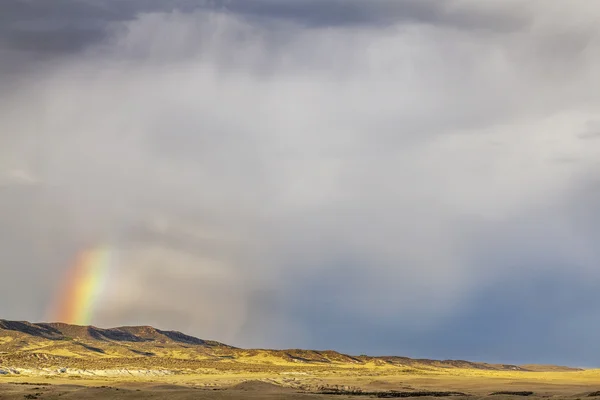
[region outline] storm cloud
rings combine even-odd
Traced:
[[[600,8],[590,2],[528,1],[275,1],[259,0],[146,2],[106,0],[41,3],[11,0],[1,4],[2,27],[0,68],[0,202],[0,314],[8,319],[51,319],[47,312],[73,259],[82,249],[110,245],[116,255],[110,281],[92,323],[101,326],[149,324],[242,346],[329,348],[348,352],[521,362],[548,362],[590,365],[600,354],[593,351],[600,316],[593,308],[600,300],[591,285],[600,281],[599,219],[600,143],[598,132],[600,94]]]

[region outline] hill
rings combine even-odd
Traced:
[[[82,373],[92,371],[104,371],[126,367],[130,371],[151,371],[164,373],[175,371],[209,369],[236,371],[262,371],[297,372],[299,367],[306,369],[378,367],[396,369],[400,371],[424,372],[436,370],[469,369],[485,371],[573,371],[577,369],[564,367],[531,365],[525,366],[481,363],[458,360],[443,360],[413,359],[405,357],[385,357],[353,356],[333,351],[324,351],[292,349],[288,350],[242,349],[214,341],[200,339],[180,332],[160,330],[149,326],[135,326],[104,329],[92,326],[81,326],[58,323],[35,323],[0,320],[0,371],[19,372],[18,368],[51,372],[78,371]]]

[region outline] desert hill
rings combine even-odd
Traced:
[[[0,320],[0,369],[14,372],[16,367],[49,369],[61,367],[82,370],[103,370],[125,366],[147,370],[196,370],[204,368],[251,371],[273,370],[282,371],[296,371],[301,366],[308,368],[377,366],[402,369],[408,371],[440,369],[472,369],[496,371],[566,371],[575,369],[565,367],[530,365],[524,366],[482,363],[457,360],[445,360],[413,359],[405,357],[391,357],[352,356],[333,351],[298,350],[241,349],[214,341],[200,339],[176,331],[164,331],[148,326],[123,327],[104,329],[91,326],[79,326],[60,323],[35,323]]]

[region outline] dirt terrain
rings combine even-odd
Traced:
[[[337,394],[322,394],[318,392],[307,392],[258,381],[249,381],[228,387],[206,388],[189,385],[182,385],[147,383],[120,382],[116,381],[110,384],[94,385],[89,382],[81,384],[18,383],[18,382],[0,384],[0,399],[130,399],[172,399],[176,400],[199,399],[229,400],[244,399],[318,399],[322,400],[335,399],[400,398],[414,398],[431,399],[450,398],[454,400],[461,400],[465,399],[474,400],[478,399],[501,400],[526,398],[532,400],[552,398],[557,399],[600,399],[600,393],[572,391],[567,393],[560,389],[553,393],[547,392],[547,387],[543,388],[531,383],[529,388],[540,392],[530,391],[502,391],[486,393],[469,393],[426,391],[379,391],[372,393],[341,392]]]
[[[0,399],[156,399],[317,398],[321,399],[376,398],[488,398],[494,400],[530,398],[600,399],[600,370],[587,370],[557,366],[491,364],[452,360],[439,361],[401,357],[377,357],[345,355],[334,351],[241,349],[217,342],[199,339],[179,332],[164,331],[150,327],[124,327],[109,329],[61,324],[38,324],[0,320]]]

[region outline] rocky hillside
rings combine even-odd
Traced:
[[[217,342],[199,339],[179,332],[161,330],[148,326],[126,327],[103,329],[91,326],[78,326],[59,323],[35,323],[0,320],[0,370],[17,372],[16,368],[45,368],[54,370],[68,367],[72,369],[106,371],[125,366],[141,371],[160,371],[164,369],[190,369],[211,368],[248,371],[269,369],[292,370],[299,366],[320,368],[329,367],[376,366],[427,370],[461,368],[492,370],[553,370],[569,368],[550,366],[529,366],[503,365],[451,360],[443,361],[397,357],[350,356],[333,351],[240,349]]]

